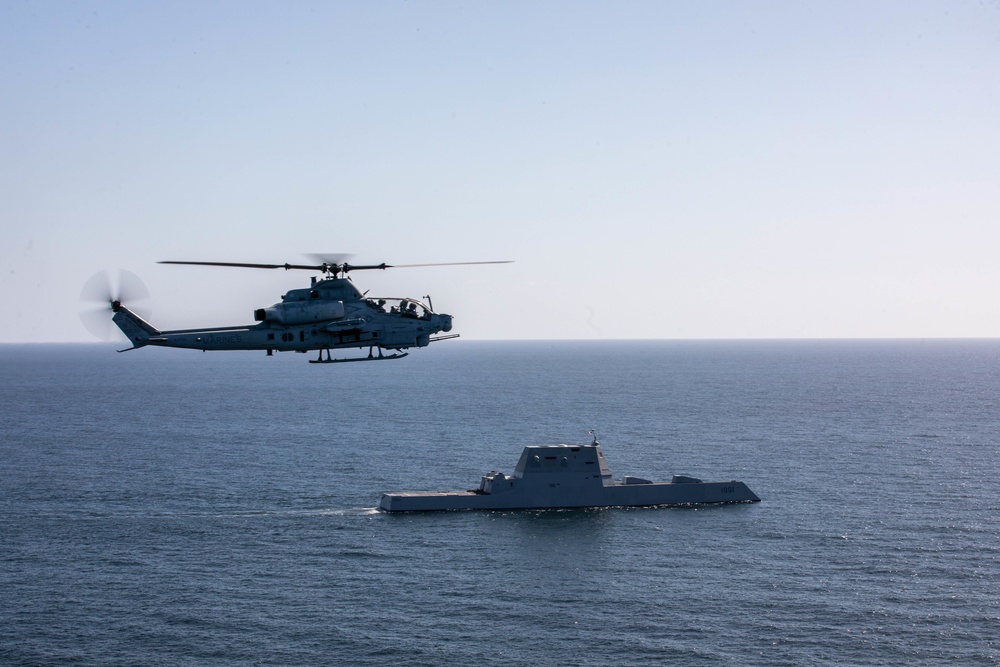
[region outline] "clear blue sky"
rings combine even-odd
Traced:
[[[80,288],[94,272],[123,267],[142,276],[152,295],[152,322],[163,329],[250,323],[253,309],[272,304],[287,289],[308,283],[308,273],[167,267],[160,259],[277,262],[302,262],[302,253],[353,252],[357,262],[411,263],[516,259],[516,265],[398,270],[354,277],[371,295],[433,297],[435,309],[456,315],[456,330],[468,338],[732,338],[1000,336],[1000,6],[995,2],[169,2],[8,2],[0,3],[0,260],[0,341],[91,341],[78,318]]]

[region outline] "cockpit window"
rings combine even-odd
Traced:
[[[417,300],[406,298],[391,298],[387,299],[378,299],[377,303],[383,307],[387,307],[388,313],[393,314],[400,315],[404,317],[429,320],[433,312],[429,307]]]

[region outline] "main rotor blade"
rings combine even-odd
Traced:
[[[502,261],[461,262],[443,263],[405,264],[402,265],[398,264],[394,265],[383,263],[376,265],[353,265],[345,263],[341,265],[341,270],[345,273],[355,270],[363,270],[397,268],[432,267],[437,266],[479,265],[482,264],[492,264],[513,263],[513,260],[506,260]]]
[[[346,273],[357,270],[383,270],[389,268],[404,268],[446,266],[494,264],[513,263],[512,259],[499,261],[462,262],[391,265],[384,263],[373,265],[354,265],[346,263],[326,263],[315,265],[245,263],[227,262],[187,261],[159,261],[160,264],[213,266],[271,269],[283,269],[288,270],[297,269],[328,272],[333,271]]]
[[[190,265],[234,267],[269,269],[286,269],[284,270],[297,269],[323,271],[328,267],[325,265],[312,265],[278,264],[243,263],[225,262],[187,261],[159,261],[160,264]]]
[[[502,260],[500,261],[488,261],[466,262],[434,263],[421,264],[389,265],[385,268],[402,268],[421,267],[444,266],[473,265],[499,264],[510,263],[514,263],[514,260]]]

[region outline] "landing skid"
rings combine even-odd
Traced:
[[[315,360],[309,360],[310,363],[342,363],[372,361],[378,361],[396,359],[402,358],[409,355],[405,352],[399,352],[388,355],[384,355],[382,349],[379,347],[377,357],[373,353],[373,348],[370,348],[368,357],[361,357],[337,359],[331,358],[329,349],[326,349],[326,359],[323,358],[323,350],[320,349],[319,358]]]

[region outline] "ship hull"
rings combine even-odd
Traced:
[[[617,483],[590,490],[540,490],[533,492],[502,494],[483,493],[478,491],[385,493],[381,499],[380,508],[388,512],[414,512],[472,510],[513,510],[627,507],[743,503],[759,502],[760,498],[741,482],[724,482],[624,484]]]

